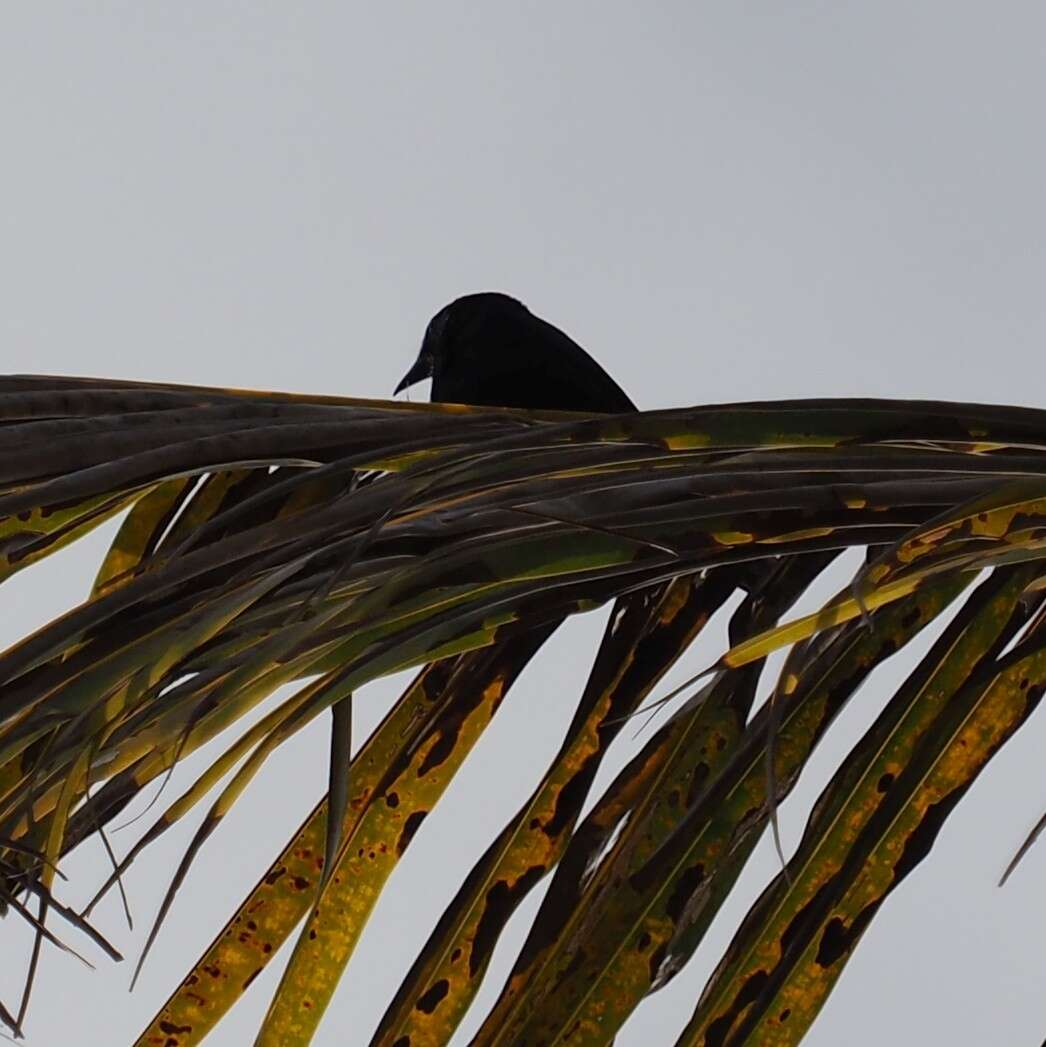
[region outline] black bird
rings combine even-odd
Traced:
[[[502,293],[486,292],[460,297],[436,313],[426,329],[418,359],[395,389],[395,394],[426,378],[433,378],[430,400],[437,402],[536,409],[622,413],[637,410],[630,398],[590,355],[558,328],[530,312],[521,302]]]

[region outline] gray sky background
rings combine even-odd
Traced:
[[[1044,341],[1046,14],[1035,2],[405,4],[70,2],[5,5],[0,43],[0,340],[4,371],[101,375],[369,396],[386,396],[412,359],[428,315],[461,292],[506,289],[578,338],[644,407],[796,396],[903,396],[1043,405]],[[935,852],[884,906],[807,1041],[815,1047],[891,1043],[1040,1044],[1045,1033],[1043,849],[1035,850],[1004,891],[993,885],[1046,799],[1042,762],[1046,717],[1040,712],[992,765],[946,825]],[[536,781],[568,721],[604,617],[595,613],[564,628],[525,676],[397,871],[315,1042],[361,1047],[460,878]],[[323,790],[326,722],[288,744],[199,860],[134,995],[126,995],[130,963],[91,972],[48,949],[29,1026],[31,1045],[129,1043]],[[640,1009],[617,1041],[620,1047],[671,1044],[735,925],[777,866],[766,844],[693,963]],[[83,596],[105,542],[100,534],[8,583],[0,600],[0,643],[7,644]],[[891,664],[873,678],[831,734],[782,815],[787,846],[796,844],[811,800],[904,671]],[[128,879],[138,923],[129,935],[114,904],[100,914],[104,927],[134,957],[192,826],[161,841]],[[208,1043],[248,1044],[282,965],[275,962]],[[377,721],[396,688],[385,682],[360,696],[359,733]],[[68,864],[78,881],[97,883],[106,865],[93,848]],[[483,999],[489,1004],[514,952],[499,948]],[[9,960],[0,976],[0,996],[13,1000],[20,968]],[[639,745],[627,731],[603,780]],[[694,653],[675,676],[717,654],[713,643]],[[513,923],[516,944],[536,895]],[[8,919],[2,931],[17,943],[26,936]],[[455,1044],[479,1024],[473,1014]]]

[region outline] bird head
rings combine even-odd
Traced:
[[[394,395],[428,378],[437,379],[454,357],[455,342],[471,335],[477,320],[481,323],[494,317],[529,315],[529,311],[521,302],[500,292],[481,292],[458,298],[442,308],[434,315],[427,326],[417,360],[395,388]]]

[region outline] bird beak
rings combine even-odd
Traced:
[[[407,388],[425,379],[432,377],[433,371],[432,355],[422,352],[417,360],[396,387],[393,396],[397,395]]]

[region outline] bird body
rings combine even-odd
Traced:
[[[521,302],[503,293],[487,292],[460,297],[437,312],[428,325],[417,361],[396,388],[396,393],[424,379],[432,377],[431,401],[535,409],[615,413],[636,411],[636,407],[624,391],[588,353],[557,327],[530,312]]]

